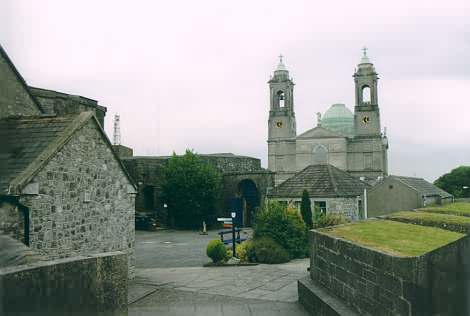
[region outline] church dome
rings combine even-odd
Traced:
[[[354,132],[354,116],[352,112],[343,104],[334,104],[326,111],[321,120],[321,126],[325,128],[343,135],[348,136],[352,136]]]

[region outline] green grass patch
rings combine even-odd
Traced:
[[[433,223],[437,225],[442,224],[454,225],[465,226],[470,228],[470,217],[466,217],[454,215],[440,213],[434,212],[412,211],[405,211],[401,212],[393,213],[387,216],[388,219],[400,219],[409,220],[414,222],[418,222],[422,221],[425,222]]]
[[[320,229],[321,232],[348,240],[364,246],[379,250],[392,255],[404,257],[410,257],[419,256],[452,242],[466,236],[463,234],[437,228],[404,223],[387,220],[368,220],[335,227]]]
[[[457,202],[455,203],[447,204],[439,206],[425,207],[427,208],[418,209],[421,210],[419,211],[440,213],[457,215],[462,216],[466,216],[470,217],[470,203],[462,202]]]

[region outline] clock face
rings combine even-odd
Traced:
[[[281,121],[277,121],[279,122],[276,122],[276,126],[279,128],[282,128],[283,124]]]
[[[365,124],[368,124],[370,120],[371,119],[367,116],[365,116],[362,118],[362,122]]]

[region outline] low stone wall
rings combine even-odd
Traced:
[[[468,236],[419,257],[396,257],[374,250],[316,231],[311,231],[311,254],[310,285],[304,280],[299,282],[299,299],[312,315],[326,315],[325,310],[329,310],[328,315],[353,315],[357,313],[363,315],[469,315],[470,310],[468,305],[470,277],[470,240]],[[320,288],[349,307],[348,311],[331,311],[331,304],[325,303],[332,300],[321,298],[313,293],[312,287]]]
[[[392,213],[392,214],[385,216],[380,217],[382,218],[409,224],[413,224],[423,226],[435,227],[438,228],[452,231],[465,234],[470,234],[470,221],[463,221],[459,223],[448,220],[444,217],[442,221],[432,220],[425,218],[409,218],[404,216],[396,215]],[[461,216],[456,216],[448,214],[436,214],[441,215],[450,219],[454,218],[458,218]],[[467,219],[465,216],[463,219]]]
[[[108,253],[42,262],[0,269],[0,315],[10,316],[17,315],[53,316],[64,315],[127,315],[127,278],[128,271],[126,254],[119,252]]]

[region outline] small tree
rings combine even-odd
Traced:
[[[190,229],[201,228],[203,219],[208,224],[214,224],[216,217],[216,205],[220,195],[221,176],[218,170],[204,161],[192,151],[187,150],[184,156],[177,156],[173,154],[164,170],[164,178],[161,190],[161,198],[168,206],[168,213],[170,221],[177,228]]]
[[[310,198],[307,190],[303,190],[302,197],[300,209],[302,217],[303,220],[308,228],[311,229],[313,225],[312,220],[312,215]]]

